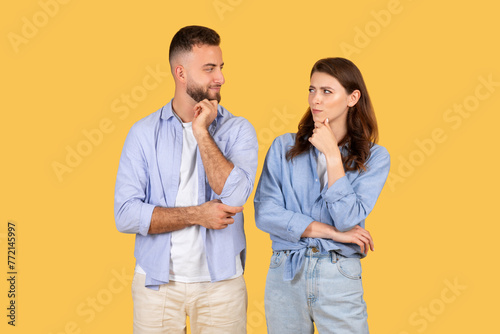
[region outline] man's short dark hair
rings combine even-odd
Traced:
[[[209,28],[201,26],[186,26],[178,31],[174,36],[171,42],[169,52],[169,61],[171,62],[174,57],[178,54],[184,52],[190,52],[195,44],[198,46],[205,45],[218,46],[220,43],[220,36],[213,30]]]

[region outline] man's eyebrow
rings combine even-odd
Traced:
[[[217,67],[217,64],[209,63],[205,64],[204,63],[203,67]],[[222,66],[220,67],[224,66],[224,64],[223,62],[220,66]]]

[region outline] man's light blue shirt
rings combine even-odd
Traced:
[[[134,254],[138,264],[146,273],[146,286],[157,290],[159,285],[169,282],[170,239],[171,233],[149,235],[148,232],[154,207],[174,207],[178,189],[183,139],[182,125],[173,112],[171,100],[167,105],[134,124],[128,134],[122,151],[116,180],[114,209],[116,226],[120,232],[136,234],[135,249]],[[199,150],[197,149],[198,191],[198,205],[214,199],[219,199],[225,204],[232,206],[243,206],[253,189],[258,160],[258,145],[254,128],[246,119],[232,115],[223,107],[219,105],[217,117],[209,127],[209,131],[225,158],[232,162],[234,166],[224,185],[222,192],[219,196],[211,189],[206,176]],[[241,255],[243,266],[245,258],[245,237],[242,212],[234,216],[235,222],[224,229],[213,230],[200,227],[205,246],[208,266],[212,282],[224,280],[236,274],[235,256]]]
[[[308,247],[316,247],[323,253],[335,251],[347,257],[363,257],[359,245],[340,243],[330,239],[316,238],[300,238],[311,222],[316,221],[335,226],[339,231],[348,231],[356,225],[364,227],[365,219],[373,208],[388,176],[390,165],[390,156],[385,148],[375,144],[371,149],[371,154],[366,163],[367,170],[361,173],[354,171],[348,171],[345,176],[339,179],[330,187],[321,188],[320,179],[317,173],[317,156],[319,151],[315,148],[297,156],[291,161],[286,161],[286,153],[295,143],[295,134],[288,133],[276,138],[268,151],[254,199],[256,224],[258,228],[270,234],[273,251],[287,250],[291,251],[285,264],[284,280],[292,280],[302,265],[305,253]]]

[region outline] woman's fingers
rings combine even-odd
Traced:
[[[374,244],[373,239],[370,234],[369,231],[365,230],[363,230],[364,232],[363,236],[367,239],[367,247],[373,251],[374,251]]]
[[[357,244],[360,246],[361,250],[362,253],[366,254],[365,249],[365,244],[360,240],[358,240]]]
[[[358,226],[354,227],[354,232],[355,232],[353,236],[354,240],[354,243],[358,244],[360,247],[362,252],[366,254],[369,250],[374,250],[374,243],[370,233],[366,230],[358,225]]]

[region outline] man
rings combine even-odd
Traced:
[[[174,97],[167,105],[133,125],[126,139],[120,160],[115,191],[115,220],[119,232],[136,234],[135,250],[136,266],[132,287],[134,307],[134,333],[185,333],[187,315],[190,319],[192,333],[245,333],[247,298],[245,283],[242,276],[245,258],[245,240],[242,207],[252,191],[256,172],[258,147],[255,131],[251,124],[243,118],[234,116],[220,105],[220,90],[225,81],[222,71],[223,63],[219,35],[211,29],[198,26],[187,26],[178,31],[172,40],[169,52],[169,60],[175,83]]]

